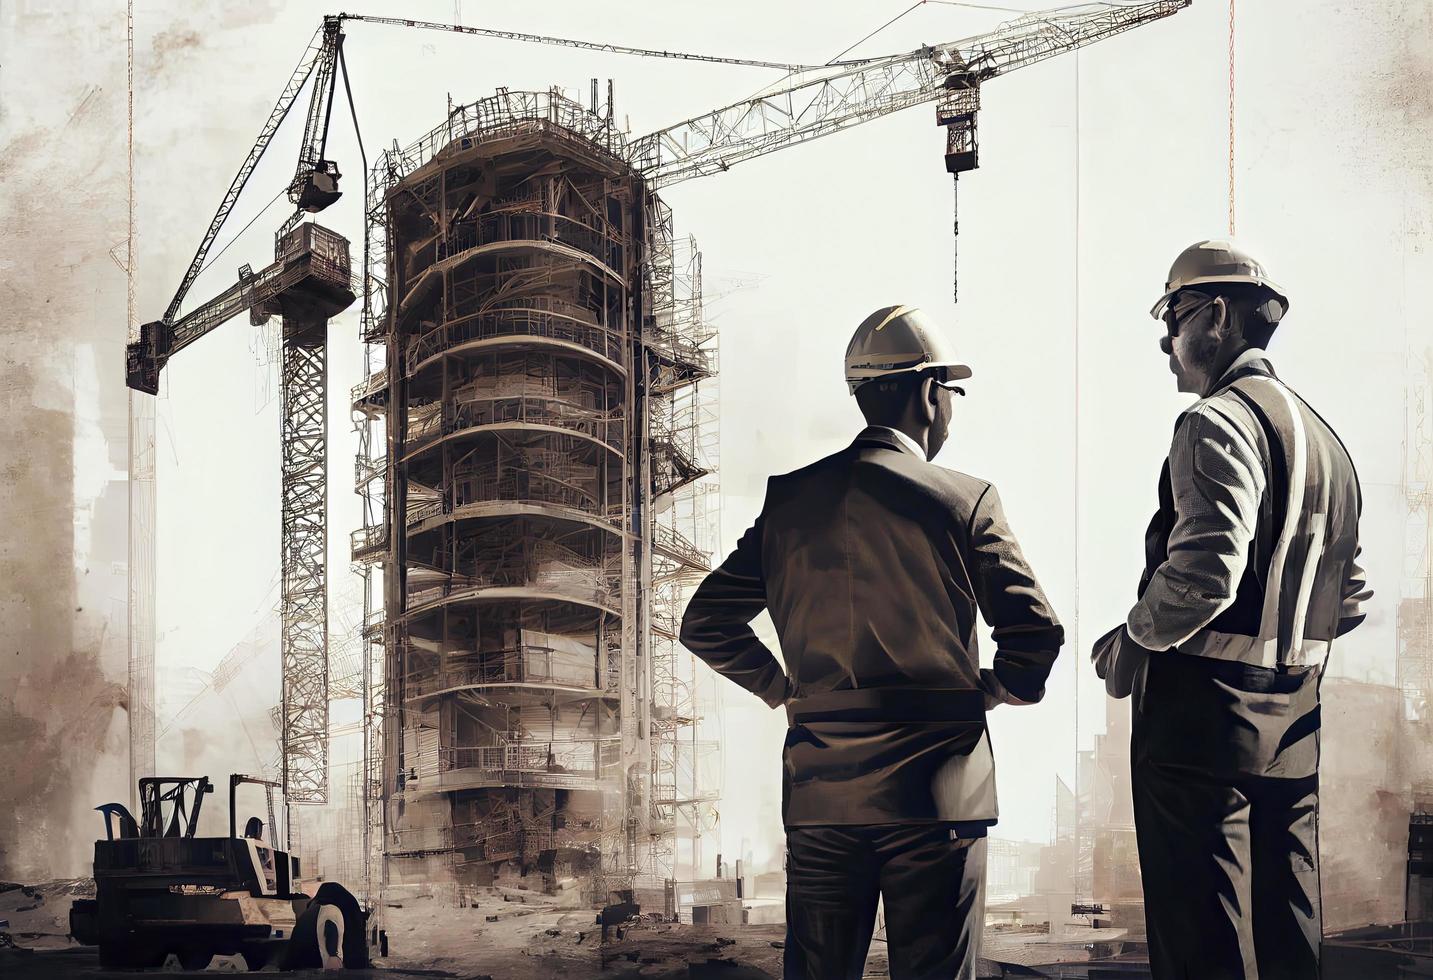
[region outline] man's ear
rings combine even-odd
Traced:
[[[933,424],[938,411],[938,395],[937,386],[933,378],[927,374],[922,377],[920,392],[920,401],[922,418],[926,424]]]
[[[1222,341],[1230,336],[1234,328],[1231,317],[1231,312],[1224,296],[1216,296],[1210,309],[1215,321],[1212,324],[1212,332]]]

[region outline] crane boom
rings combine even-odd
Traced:
[[[131,388],[153,394],[157,392],[159,374],[171,357],[247,309],[255,326],[288,308],[320,303],[333,315],[352,302],[347,239],[319,226],[309,225],[291,232],[276,245],[276,260],[255,274],[245,265],[240,271],[238,282],[174,322],[156,321],[141,326],[141,339],[127,346],[127,382]]]
[[[334,77],[339,46],[342,42],[341,19],[335,16],[325,16],[321,30],[323,37],[321,52],[315,63],[317,74],[306,120],[304,136],[300,148],[295,176],[290,191],[291,200],[299,204],[299,194],[313,171],[328,162],[324,160],[334,92]]]
[[[174,321],[190,288],[203,268],[209,250],[248,180],[325,50],[323,27],[315,32],[297,66],[287,82],[249,153],[224,195],[179,286],[164,315],[164,321],[170,324]]]
[[[629,148],[629,158],[655,188],[728,169],[734,163],[790,146],[918,104],[937,101],[952,89],[975,91],[982,81],[1171,15],[1188,6],[1193,0],[1153,0],[1136,4],[1090,4],[1021,16],[986,34],[875,60],[797,71],[752,98],[686,120],[633,141]]]

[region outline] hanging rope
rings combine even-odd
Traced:
[[[127,279],[127,335],[129,340],[138,340],[138,328],[136,312],[136,289],[134,267],[136,222],[135,217],[134,77],[134,0],[129,0],[127,7],[127,153],[128,207],[125,268]]]
[[[1235,232],[1235,0],[1230,0],[1228,20],[1228,235],[1233,238]]]
[[[959,231],[958,204],[958,174],[952,174],[952,302],[958,302],[958,253]]]
[[[1079,667],[1083,657],[1080,642],[1080,524],[1081,513],[1080,476],[1080,339],[1080,181],[1081,120],[1080,103],[1080,52],[1077,48],[1072,54],[1074,65],[1075,141],[1074,164],[1074,262],[1073,303],[1074,312],[1073,371],[1073,515],[1073,618],[1071,624],[1071,648],[1078,652],[1073,661],[1075,740],[1074,790],[1075,794],[1074,823],[1076,853],[1079,853],[1080,829],[1080,753],[1081,749],[1080,728]]]

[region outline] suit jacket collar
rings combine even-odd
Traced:
[[[917,458],[925,459],[915,452],[892,430],[883,426],[869,426],[858,434],[852,446],[865,448],[874,447],[890,449],[905,453]]]

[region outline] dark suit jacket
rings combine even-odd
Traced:
[[[931,775],[954,754],[968,753],[983,733],[986,688],[982,687],[975,629],[977,612],[993,627],[995,675],[1015,699],[1038,702],[1064,634],[1008,526],[992,485],[921,459],[889,431],[870,427],[846,449],[792,473],[770,479],[763,511],[724,563],[710,574],[690,600],[682,625],[681,642],[716,670],[775,706],[786,705],[792,725],[784,751],[784,814],[786,825],[932,822],[938,819],[931,791]],[[747,624],[764,609],[769,609],[786,663],[783,668]]]

